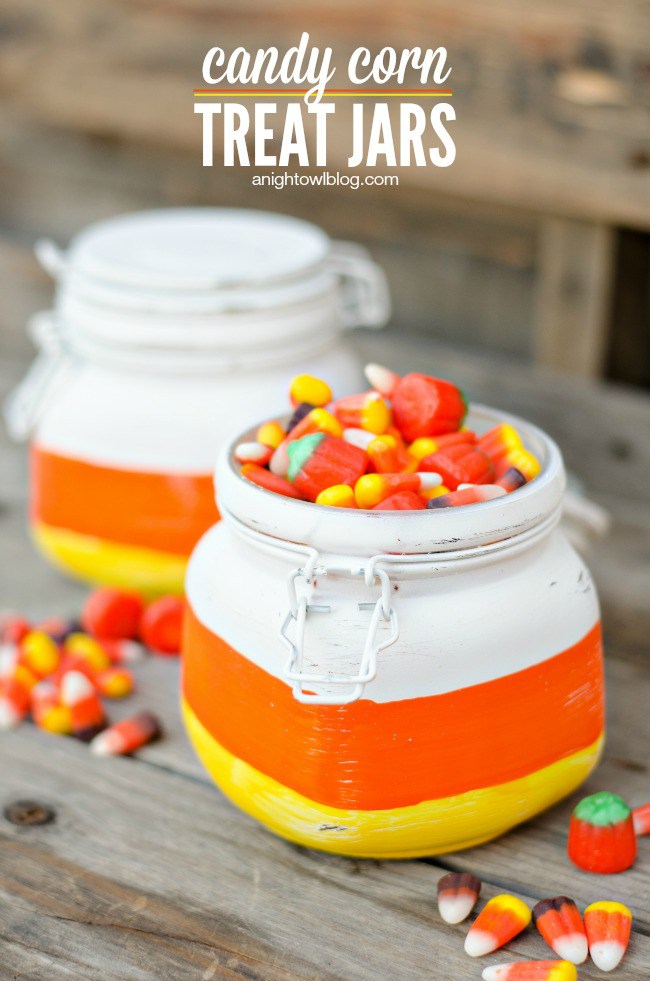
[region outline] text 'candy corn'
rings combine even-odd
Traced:
[[[437,886],[438,907],[442,919],[449,924],[457,924],[465,920],[469,915],[477,902],[481,887],[481,882],[477,877],[469,873],[449,873],[439,880]]]
[[[531,911],[523,901],[511,895],[503,894],[492,898],[478,915],[465,939],[465,951],[469,956],[478,957],[491,953],[503,946],[528,926],[531,920]]]
[[[600,901],[592,904],[586,908],[584,915],[585,927],[589,945],[589,952],[594,963],[600,970],[608,972],[614,970],[623,958],[629,942],[632,922],[632,915],[629,909],[621,903],[616,902]]]
[[[533,909],[533,919],[541,935],[558,957],[576,964],[581,964],[587,959],[588,953],[587,938],[582,918],[575,902],[568,897],[560,896],[550,899],[544,899],[537,903]]]

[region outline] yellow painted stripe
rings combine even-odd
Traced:
[[[604,735],[583,750],[517,780],[451,797],[388,810],[342,810],[319,804],[295,792],[232,755],[208,733],[184,699],[182,705],[186,727],[199,757],[219,787],[235,804],[279,835],[301,845],[330,852],[363,858],[400,859],[430,855],[472,847],[492,838],[545,809],[574,790],[596,766],[603,746]]]
[[[150,595],[171,593],[182,594],[187,557],[146,548],[134,547],[34,522],[31,528],[32,537],[38,549],[56,566],[73,577],[96,584],[136,589]]]

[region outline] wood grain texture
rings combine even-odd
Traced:
[[[444,172],[414,167],[402,172],[403,182],[424,186],[436,193],[641,228],[650,228],[648,173],[643,154],[647,107],[643,90],[647,21],[636,0],[625,0],[613,7],[606,1],[560,3],[556,0],[488,5],[476,0],[453,9],[443,0],[412,0],[397,7],[385,1],[374,5],[372,18],[360,0],[340,6],[316,2],[303,9],[297,25],[295,2],[270,6],[257,0],[236,6],[192,0],[124,5],[116,0],[96,0],[92,7],[80,0],[52,7],[41,0],[5,0],[3,18],[5,44],[0,83],[8,98],[7,109],[46,126],[200,153],[200,120],[191,112],[191,88],[201,83],[201,63],[209,45],[220,44],[227,52],[243,42],[251,49],[274,43],[283,49],[297,42],[301,30],[309,31],[314,45],[333,45],[338,66],[337,85],[345,84],[347,59],[358,44],[373,48],[444,44],[449,48],[457,119],[455,134],[459,150],[456,164]],[[338,146],[333,146],[332,169],[342,161],[350,108],[343,106],[337,116]]]
[[[603,371],[608,339],[609,311],[613,283],[615,234],[611,228],[600,224],[553,218],[544,223],[541,230],[540,263],[534,348],[535,361],[540,365],[590,377],[599,377]]]

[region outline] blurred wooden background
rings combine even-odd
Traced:
[[[650,330],[648,320],[650,201],[650,14],[645,0],[503,0],[495,5],[476,0],[455,4],[441,0],[290,2],[199,0],[4,0],[0,13],[0,266],[3,276],[28,275],[34,290],[0,317],[15,338],[27,313],[49,302],[50,286],[27,252],[36,238],[46,234],[63,243],[86,223],[125,210],[174,205],[211,204],[268,208],[313,219],[335,236],[363,240],[387,270],[394,298],[394,325],[587,376],[604,376],[641,385],[650,385]],[[193,113],[192,87],[202,85],[201,64],[208,46],[289,47],[305,29],[314,44],[333,46],[340,66],[337,84],[344,82],[344,65],[355,46],[448,46],[453,73],[457,161],[447,169],[400,169],[400,188],[274,190],[251,187],[252,170],[201,167],[201,119]],[[331,143],[330,171],[342,164],[345,154]],[[339,105],[336,119],[343,132],[349,107]]]

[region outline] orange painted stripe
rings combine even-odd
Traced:
[[[207,629],[189,609],[186,619],[183,667],[183,690],[190,706],[207,730],[233,755],[313,801],[337,808],[383,809],[408,806],[514,780],[585,748],[599,738],[604,726],[601,635],[599,623],[576,645],[540,664],[507,676],[450,693],[381,704],[366,699],[341,707],[304,705],[295,701],[287,685],[256,666]]]
[[[31,518],[54,528],[70,530],[114,542],[155,549],[181,555],[188,555],[200,537],[218,519],[211,474],[169,474],[120,469],[66,457],[32,446],[30,454]]]

